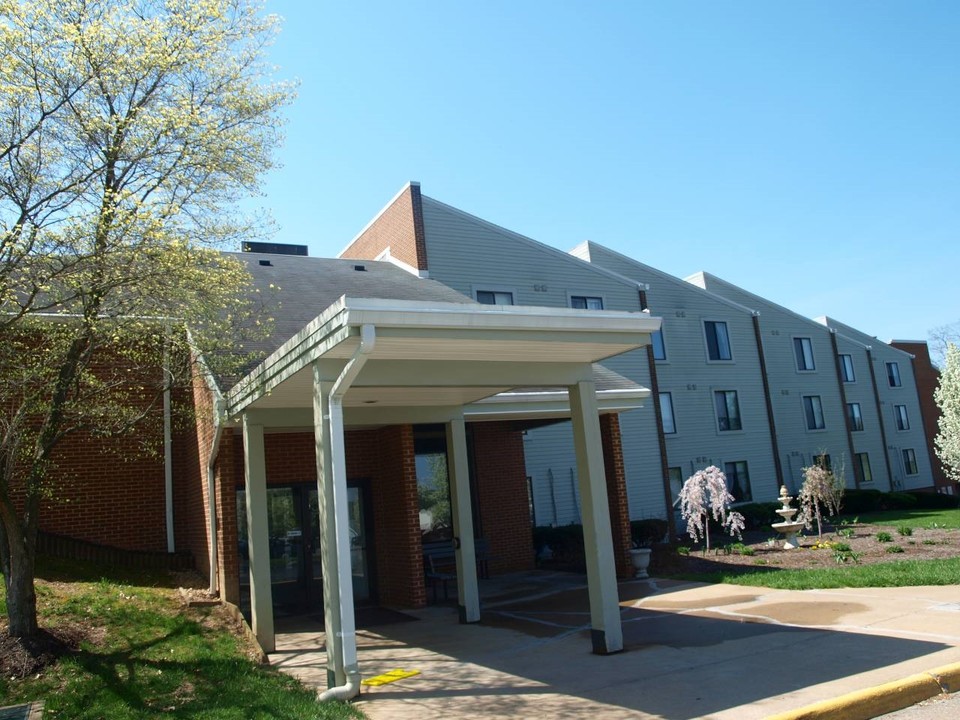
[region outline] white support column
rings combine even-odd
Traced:
[[[339,572],[336,548],[336,533],[334,519],[333,475],[329,415],[327,410],[330,389],[333,383],[324,379],[316,362],[313,367],[314,378],[313,387],[313,406],[320,532],[321,536],[321,558],[323,581],[325,644],[327,655],[327,677],[328,687],[340,686],[345,682],[342,649],[341,624],[338,585]]]
[[[446,430],[453,526],[455,537],[459,539],[456,554],[459,614],[461,623],[471,623],[480,621],[479,595],[468,465],[467,447],[464,418],[460,417],[450,421],[447,425]]]
[[[583,381],[568,387],[582,509],[582,517],[591,614],[593,653],[608,654],[623,650],[623,640],[612,536],[606,487],[598,409],[594,381]]]
[[[270,564],[266,481],[263,426],[255,423],[246,412],[243,416],[243,436],[246,506],[248,537],[252,629],[259,643],[265,652],[274,652],[275,643]]]

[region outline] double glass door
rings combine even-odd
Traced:
[[[323,610],[323,595],[318,496],[316,484],[267,488],[267,508],[270,564],[274,612],[278,614],[298,614]],[[355,598],[359,601],[370,600],[372,587],[370,572],[368,518],[365,488],[357,485],[348,487],[348,507],[352,573]],[[249,593],[248,536],[246,521],[245,493],[238,490],[237,503],[241,590]]]

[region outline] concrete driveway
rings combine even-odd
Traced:
[[[371,720],[540,717],[549,718],[724,718],[748,720],[786,711],[960,661],[960,593],[955,586],[797,591],[652,580],[624,582],[620,588],[626,651],[604,658],[590,654],[586,587],[582,576],[547,573],[502,578],[486,587],[481,624],[459,625],[454,607],[432,607],[395,616],[418,620],[374,625],[357,633],[361,671],[366,678],[398,668],[421,671],[417,676],[378,687],[364,687],[359,705]],[[269,657],[272,664],[322,688],[326,679],[321,627],[289,626],[278,638],[278,652]]]

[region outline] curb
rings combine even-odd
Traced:
[[[843,695],[833,699],[812,704],[799,709],[768,716],[765,720],[870,720],[875,717],[908,707],[940,694],[960,691],[960,662],[940,667],[899,680]]]

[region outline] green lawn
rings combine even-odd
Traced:
[[[244,655],[244,643],[227,629],[228,623],[219,608],[181,608],[175,589],[164,587],[166,577],[128,574],[97,580],[91,578],[112,570],[71,563],[72,573],[61,564],[41,571],[41,576],[58,581],[37,584],[43,626],[67,625],[88,628],[90,638],[77,653],[64,657],[38,677],[22,680],[0,679],[0,705],[44,699],[47,718],[123,718],[272,719],[334,719],[364,717],[356,708],[340,703],[317,704],[315,694],[291,678],[254,663]],[[5,611],[3,590],[0,584],[0,611]]]
[[[701,582],[724,583],[796,590],[851,587],[886,587],[960,584],[960,557],[943,560],[924,560],[902,561],[870,565],[839,565],[835,568],[813,569],[766,570],[761,568],[745,571],[726,571],[674,576],[679,578]]]
[[[846,516],[842,519],[850,521],[856,520],[861,523],[884,525],[897,527],[904,526],[915,528],[930,528],[934,527],[954,529],[960,529],[960,507],[951,509],[929,509],[895,510],[861,514],[857,516]]]

